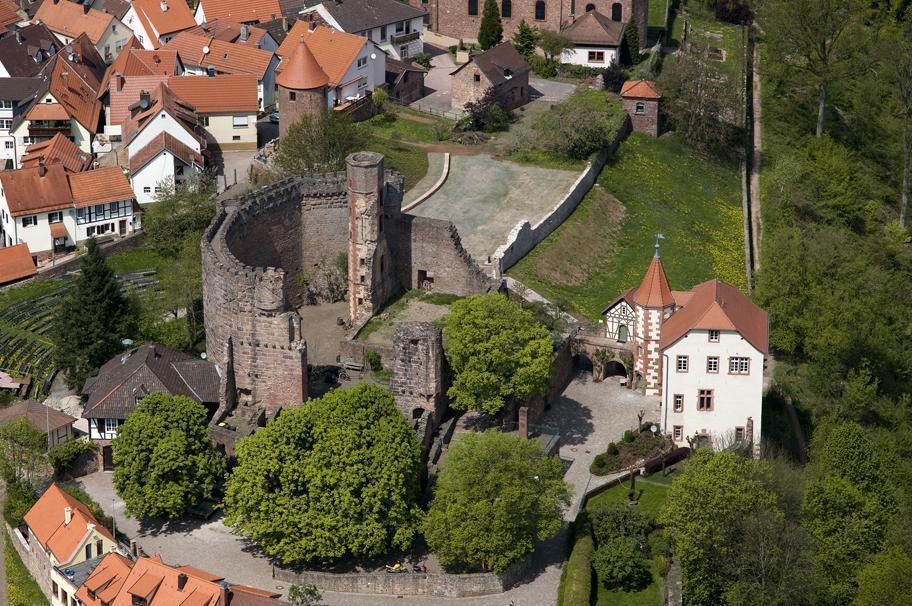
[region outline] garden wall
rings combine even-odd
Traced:
[[[606,162],[616,150],[621,141],[625,139],[630,131],[630,121],[626,120],[615,137],[608,145],[598,152],[593,160],[589,162],[563,199],[544,217],[533,227],[527,219],[520,221],[511,231],[505,244],[497,248],[492,257],[492,264],[498,277],[519,261],[569,217],[592,187]]]
[[[18,530],[5,523],[7,533],[10,537],[10,541],[23,563],[37,583],[44,594],[50,598],[51,594],[51,565],[50,560],[36,540],[30,544],[26,542]]]
[[[312,584],[322,591],[370,594],[401,595],[422,595],[444,597],[467,597],[499,594],[514,586],[530,580],[535,572],[531,555],[515,564],[499,575],[491,573],[458,574],[436,573],[391,573],[381,572],[341,573],[306,571],[298,572],[275,567],[273,578],[287,583]]]

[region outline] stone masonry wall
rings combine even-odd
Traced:
[[[404,322],[397,325],[393,338],[395,353],[395,358],[390,386],[398,407],[405,417],[425,429],[424,434],[419,436],[428,445],[431,436],[442,419],[447,404],[444,394],[444,356],[441,330],[430,323],[422,322]]]
[[[418,277],[419,271],[431,271],[434,275],[433,291],[466,296],[487,292],[494,287],[493,282],[482,273],[475,261],[462,245],[457,229],[452,223],[442,220],[403,214],[401,227],[402,234],[398,241],[407,247],[403,250],[397,251],[399,259],[408,259],[408,263],[400,265],[402,273],[401,282],[411,288],[420,288]]]
[[[18,529],[12,528],[9,524],[5,524],[10,541],[23,563],[37,583],[46,597],[50,600],[52,591],[51,582],[51,560],[33,536],[26,546]]]
[[[622,103],[623,107],[630,117],[633,130],[657,137],[659,133],[659,101],[653,100],[629,98],[623,98]],[[636,114],[636,104],[640,102],[645,103],[645,111],[641,114]]]

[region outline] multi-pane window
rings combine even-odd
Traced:
[[[545,2],[542,0],[537,0],[535,4],[534,11],[534,16],[535,20],[545,20],[546,15],[546,11]]]
[[[678,413],[683,412],[684,402],[684,396],[681,394],[676,394],[673,396],[674,408],[674,412]]]
[[[729,360],[729,374],[749,374],[750,370],[750,359],[747,357],[731,357]]]
[[[676,358],[676,368],[677,372],[688,372],[689,366],[689,356],[678,355]]]
[[[37,219],[37,215],[33,215],[31,216],[26,216],[22,218],[22,223],[23,227],[28,227],[32,226],[37,225],[38,220]]]
[[[593,63],[604,63],[605,55],[604,51],[588,51],[588,62]]]
[[[368,59],[365,55],[364,57],[359,57],[357,61],[357,68],[362,68],[366,66],[368,61]]]
[[[57,223],[62,222],[63,216],[62,210],[48,213],[48,223]]]
[[[5,141],[5,149],[10,150],[14,149],[14,142],[10,141]]]
[[[105,433],[113,433],[117,431],[118,423],[117,419],[111,418],[105,418]]]
[[[233,119],[233,128],[237,129],[238,128],[248,128],[248,116],[243,115],[241,116],[233,116],[232,121]]]
[[[736,427],[735,430],[735,438],[736,442],[743,442],[745,438],[745,431],[744,427]]]
[[[709,411],[713,409],[713,390],[709,389],[700,389],[698,392],[698,403],[697,408],[701,411]]]
[[[675,425],[673,428],[673,436],[675,441],[680,441],[683,437],[683,426]]]
[[[645,102],[636,102],[635,107],[635,114],[640,115],[645,114],[646,109],[646,105]]]
[[[718,330],[709,330],[708,333],[708,340],[711,342],[719,342],[720,338],[720,331]]]
[[[132,212],[132,200],[122,200],[122,201],[96,205],[82,208],[77,208],[76,220],[77,224],[82,224],[100,221],[107,219],[130,215]]]
[[[707,361],[706,370],[707,373],[717,373],[719,369],[719,358],[716,356],[707,357]]]
[[[14,103],[10,100],[4,100],[0,99],[0,109],[12,109]]]
[[[11,119],[0,119],[0,130],[9,130],[12,128],[12,124],[13,120]]]

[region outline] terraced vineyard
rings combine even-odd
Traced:
[[[41,399],[47,395],[57,370],[53,362],[53,344],[50,338],[54,312],[60,299],[74,284],[74,278],[70,277],[26,284],[0,293],[0,370],[17,377],[31,376],[31,385],[27,397]],[[117,276],[127,291],[140,291],[157,288],[158,283],[154,278],[154,272],[144,271]]]

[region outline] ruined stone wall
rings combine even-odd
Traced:
[[[390,388],[395,398],[397,406],[406,418],[415,423],[417,429],[424,429],[418,436],[425,445],[429,445],[431,437],[442,419],[447,403],[444,392],[444,363],[445,359],[440,329],[428,322],[404,322],[397,325],[394,335],[394,364]]]

